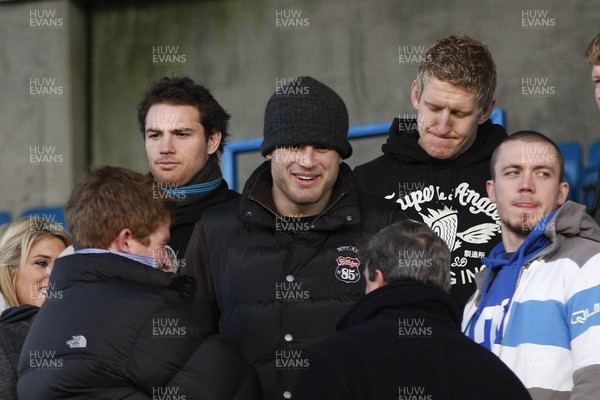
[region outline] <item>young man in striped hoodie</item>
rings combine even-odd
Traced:
[[[566,200],[569,187],[563,180],[563,159],[555,143],[545,136],[536,132],[522,131],[509,136],[495,151],[491,160],[492,179],[487,184],[488,197],[496,203],[501,222],[502,240],[483,261],[486,266],[477,276],[477,291],[465,308],[463,330],[467,335],[499,356],[519,377],[528,389],[534,400],[559,399],[598,399],[600,392],[600,228],[586,212],[584,206]]]

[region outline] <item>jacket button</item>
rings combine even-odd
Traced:
[[[294,280],[294,276],[292,275],[287,275],[286,278],[285,278],[287,282],[293,282]]]
[[[347,217],[346,215],[346,220],[347,222],[351,222],[353,218],[351,217],[353,216],[348,215]]]
[[[292,397],[292,393],[290,391],[287,391],[283,392],[283,397],[286,399],[291,399]]]
[[[245,214],[246,216],[250,217],[254,214],[250,211],[246,211]]]
[[[288,342],[291,342],[293,339],[293,335],[289,334],[287,334],[284,336],[284,340]]]

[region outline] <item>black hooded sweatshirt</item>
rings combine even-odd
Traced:
[[[490,160],[492,152],[506,136],[505,128],[489,121],[479,125],[475,142],[463,153],[451,160],[442,160],[430,157],[417,142],[419,137],[415,121],[395,119],[391,125],[387,141],[382,147],[383,155],[365,164],[356,167],[354,171],[360,190],[380,196],[399,204],[404,212],[412,219],[424,222],[446,241],[452,252],[451,269],[452,289],[451,294],[462,310],[468,299],[475,291],[474,275],[482,266],[481,258],[489,253],[493,247],[501,241],[500,228],[495,204],[490,202],[486,192],[486,181],[490,179]]]

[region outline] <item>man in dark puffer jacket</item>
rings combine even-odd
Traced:
[[[140,399],[163,398],[198,399],[259,399],[260,388],[256,374],[239,356],[234,347],[216,337],[210,337],[210,328],[190,307],[189,302],[195,286],[194,280],[186,276],[164,272],[155,267],[169,262],[165,246],[169,239],[172,205],[156,192],[151,180],[138,173],[114,167],[103,167],[88,174],[78,183],[66,207],[67,222],[74,237],[75,254],[63,258],[56,264],[50,279],[48,300],[40,310],[25,342],[19,363],[18,395],[20,399],[80,398],[85,399]]]
[[[261,151],[269,160],[257,168],[247,182],[241,198],[212,208],[210,213],[205,213],[195,229],[186,253],[187,273],[196,277],[200,285],[194,304],[203,315],[219,328],[221,334],[238,344],[246,361],[257,367],[263,388],[263,399],[293,398],[293,388],[299,371],[306,367],[308,352],[317,342],[334,333],[335,324],[348,308],[364,294],[365,283],[361,258],[356,249],[357,241],[405,216],[392,204],[376,197],[358,192],[354,177],[350,169],[342,160],[350,156],[352,149],[347,139],[348,115],[344,102],[331,88],[310,77],[302,77],[279,89],[268,102],[265,114],[264,140]]]
[[[450,253],[444,241],[423,223],[407,220],[386,227],[360,248],[366,267],[367,293],[337,324],[338,333],[317,346],[310,355],[310,367],[305,370],[296,392],[295,400],[372,400],[376,399],[423,400],[532,400],[527,391],[516,375],[495,355],[470,341],[460,330],[460,314],[457,306],[448,294],[450,290]]]

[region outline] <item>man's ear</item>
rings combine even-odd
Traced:
[[[221,131],[216,131],[210,135],[207,140],[207,154],[210,155],[214,154],[218,149],[222,139],[222,135]]]
[[[483,110],[481,115],[478,121],[478,124],[482,124],[489,119],[490,116],[495,106],[495,99],[493,99]]]
[[[368,274],[368,269],[365,270],[365,275],[367,279],[366,288],[366,293],[369,293],[377,289],[386,285],[388,284],[385,280],[383,273],[380,269],[375,268],[374,271],[374,279],[370,281]]]
[[[570,188],[568,183],[566,182],[561,182],[559,186],[559,191],[558,204],[559,208],[561,206],[567,201]]]
[[[488,197],[493,203],[496,203],[495,191],[494,182],[493,180],[487,180],[486,183],[486,189]]]
[[[108,250],[114,251],[131,254],[131,241],[133,237],[132,231],[128,228],[123,228],[111,243],[109,246]]]
[[[419,107],[420,95],[418,88],[417,82],[413,81],[411,88],[411,101],[415,110],[418,110]]]

